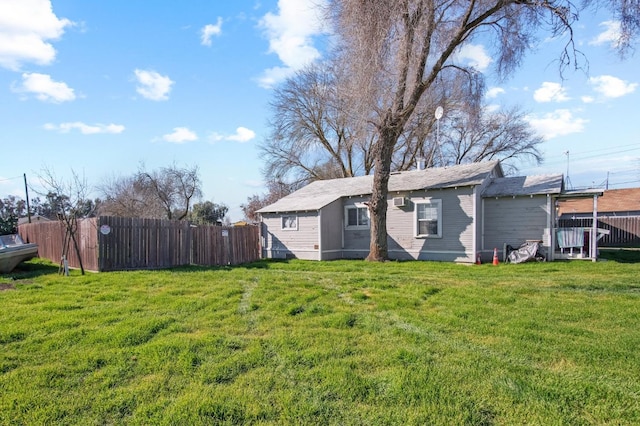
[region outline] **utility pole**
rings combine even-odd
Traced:
[[[28,223],[31,223],[30,204],[28,189],[26,174],[26,173],[23,174],[24,180],[25,189],[26,197],[27,211]]]

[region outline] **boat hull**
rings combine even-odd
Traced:
[[[2,274],[11,272],[18,264],[37,256],[38,252],[37,244],[19,244],[21,245],[11,246],[0,248],[0,272]]]

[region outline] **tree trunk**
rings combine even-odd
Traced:
[[[374,165],[374,175],[371,199],[369,203],[370,218],[370,252],[366,259],[368,261],[376,261],[380,262],[388,259],[387,227],[386,223],[388,203],[387,201],[388,189],[388,183],[390,176],[393,150],[397,140],[397,135],[394,131],[394,126],[386,126],[379,130],[380,138],[377,143]]]

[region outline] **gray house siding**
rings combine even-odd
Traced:
[[[319,226],[318,212],[299,212],[279,214],[262,214],[263,225],[263,229],[266,229],[264,252],[265,257],[270,258],[296,258],[310,260],[320,260],[319,251]],[[297,229],[285,230],[282,229],[282,216],[293,216],[297,217]]]
[[[341,226],[341,232],[343,232],[343,239],[344,243],[343,248],[343,258],[350,259],[364,259],[369,253],[370,235],[370,231],[369,227],[361,229],[351,229],[347,226],[344,218],[345,214],[345,209],[349,207],[354,207],[358,205],[362,206],[366,201],[367,203],[370,197],[350,197],[342,200],[343,205],[342,210],[342,217],[340,222]]]
[[[472,243],[474,236],[473,228],[474,224],[473,218],[474,194],[472,187],[429,191],[417,191],[406,194],[393,194],[393,196],[405,196],[407,200],[405,207],[394,207],[390,198],[387,219],[387,226],[389,237],[389,253],[391,258],[403,260],[408,259],[468,262],[473,259]],[[422,238],[416,237],[416,202],[440,199],[442,212],[442,237],[430,237]]]
[[[550,245],[550,235],[549,231],[550,217],[550,200],[545,194],[535,196],[506,197],[498,198],[483,198],[484,222],[483,233],[484,249],[490,251],[497,247],[500,257],[505,243],[517,248],[527,240],[538,240],[543,241],[543,245],[548,249]]]
[[[342,237],[343,215],[343,208],[341,200],[337,200],[321,209],[320,213],[321,229],[320,256],[322,260],[330,260],[342,258]]]
[[[493,249],[498,248],[501,252],[505,244],[518,246],[526,240],[542,240],[547,248],[554,245],[550,230],[554,222],[554,201],[563,191],[563,175],[543,175],[504,177],[499,162],[489,162],[394,173],[390,176],[387,214],[388,252],[390,258],[468,262],[474,262],[480,253],[484,261],[491,260]],[[354,177],[313,182],[297,191],[258,211],[262,215],[264,226],[264,251],[266,257],[296,257],[304,259],[325,260],[340,258],[364,258],[369,254],[370,228],[366,215],[366,202],[370,198],[373,176]],[[282,217],[295,214],[297,226],[294,230],[289,222],[283,230]],[[416,236],[418,210],[423,213],[420,227],[424,235]],[[393,197],[404,197],[404,206],[394,206]],[[423,210],[420,203],[433,202]],[[349,210],[356,205],[364,210]]]
[[[493,252],[489,252],[487,248],[487,253],[483,253],[483,220],[481,219],[483,216],[483,200],[482,195],[491,182],[491,179],[487,179],[482,183],[474,188],[474,195],[475,205],[473,218],[477,218],[474,223],[475,232],[474,241],[474,246],[473,250],[476,257],[479,253],[483,261],[491,257]],[[472,260],[475,262],[475,258]]]

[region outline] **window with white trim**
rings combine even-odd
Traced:
[[[282,216],[281,221],[283,231],[284,230],[297,230],[298,228],[298,220],[297,216],[293,215],[290,215],[286,216]]]
[[[442,204],[441,200],[426,200],[424,201],[415,201],[415,233],[417,237],[442,238]]]
[[[350,229],[369,229],[369,213],[367,205],[354,205],[352,206],[345,206],[345,228]]]

